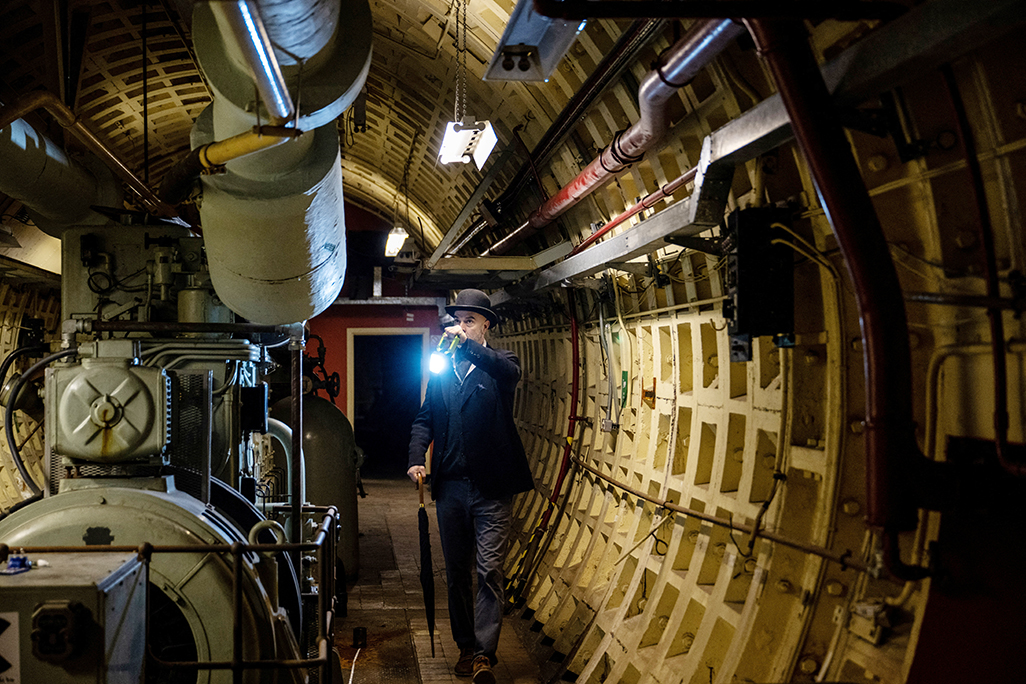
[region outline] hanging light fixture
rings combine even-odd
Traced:
[[[393,227],[390,231],[386,240],[385,257],[396,257],[400,252],[409,234],[397,219],[399,204],[399,198],[397,194],[393,210]],[[417,140],[421,130],[417,128],[414,133],[410,146],[410,150],[404,166],[403,174],[400,184],[405,201],[405,224],[410,226],[409,213],[409,174]]]
[[[454,114],[454,120],[446,124],[445,132],[439,154],[439,158],[442,163],[469,163],[472,159],[480,171],[498,140],[490,121],[476,121],[474,117],[466,115],[466,8],[469,0],[459,0],[459,6],[456,11],[456,47],[457,51]]]
[[[394,257],[398,255],[401,250],[403,245],[408,237],[408,232],[401,226],[397,225],[389,231],[385,248],[385,257]]]

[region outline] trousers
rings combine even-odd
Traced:
[[[446,567],[449,613],[453,639],[461,649],[473,648],[476,655],[486,655],[495,664],[504,606],[504,579],[502,564],[506,554],[511,520],[512,498],[485,499],[469,479],[446,480],[436,499],[436,511],[440,538]],[[477,594],[473,595],[473,570],[476,560]]]

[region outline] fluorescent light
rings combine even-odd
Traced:
[[[533,10],[533,0],[519,0],[508,21],[506,27],[483,77],[483,80],[510,81],[547,81],[578,35],[585,27],[586,21],[566,20],[544,17]]]
[[[497,137],[492,126],[489,121],[479,122],[473,121],[471,117],[467,117],[461,122],[449,122],[446,126],[445,134],[439,154],[439,158],[442,163],[468,163],[473,159],[479,170],[482,169],[497,141]]]
[[[390,257],[394,257],[398,255],[408,236],[407,231],[400,226],[396,226],[389,232],[385,248],[385,256]]]

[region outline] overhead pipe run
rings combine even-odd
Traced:
[[[39,229],[57,238],[65,228],[75,225],[107,223],[107,218],[91,210],[91,206],[120,207],[123,201],[121,189],[110,173],[115,175],[135,192],[146,209],[160,216],[171,217],[176,215],[174,208],[164,202],[115,156],[77,116],[53,94],[45,91],[33,91],[0,108],[0,151],[5,162],[0,170],[0,191],[23,202]],[[107,169],[98,163],[72,161],[55,143],[36,131],[23,117],[40,109],[45,110],[98,158]]]
[[[669,127],[667,101],[746,29],[732,20],[715,19],[698,22],[672,47],[662,63],[647,75],[639,89],[640,118],[632,127],[617,134],[613,141],[575,178],[530,215],[526,221],[512,233],[485,251],[483,255],[502,255],[524,239],[531,236],[631,165],[641,160],[646,152],[665,135]]]
[[[356,98],[364,84],[371,61],[371,14],[367,0],[259,0],[214,0],[194,4],[193,28],[196,52],[213,95],[213,103],[199,115],[192,133],[192,149],[240,136],[235,144],[267,147],[225,160],[226,173],[202,176],[201,218],[212,283],[222,301],[234,312],[254,322],[276,324],[307,320],[329,307],[342,287],[346,264],[345,233],[340,151],[335,121]],[[212,164],[217,160],[217,146],[202,152]],[[284,143],[277,137],[285,131],[291,135]],[[275,125],[275,129],[260,126],[267,121]]]

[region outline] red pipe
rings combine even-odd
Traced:
[[[697,167],[694,167],[649,195],[607,223],[601,228],[583,241],[569,253],[569,257],[579,253],[605,235],[615,227],[644,210],[652,207],[659,201],[668,197],[685,184],[693,180],[697,173]]]
[[[546,532],[548,523],[562,489],[563,483],[571,465],[572,453],[572,444],[576,429],[576,424],[581,418],[578,413],[580,367],[579,362],[579,344],[574,289],[568,289],[568,305],[571,325],[572,349],[572,366],[573,370],[567,434],[560,470],[549,499],[549,503],[543,514],[537,529],[542,533]]]
[[[743,27],[732,20],[717,19],[698,22],[671,48],[665,61],[647,75],[639,89],[640,118],[631,128],[617,134],[613,141],[575,178],[531,214],[525,222],[512,233],[485,251],[483,256],[504,254],[516,244],[538,231],[631,165],[641,160],[647,150],[663,137],[670,126],[666,104],[671,96],[691,79],[732,41],[744,31]]]
[[[914,529],[918,524],[918,507],[907,492],[918,451],[915,439],[912,406],[911,356],[908,341],[908,326],[899,282],[881,227],[803,29],[797,23],[771,20],[748,20],[749,28],[761,53],[769,65],[790,118],[795,136],[811,171],[822,204],[832,226],[854,286],[862,332],[866,394],[866,462],[867,524],[883,530],[886,537],[893,538],[898,531]],[[917,574],[920,569],[904,565],[892,554],[891,569],[896,574]]]

